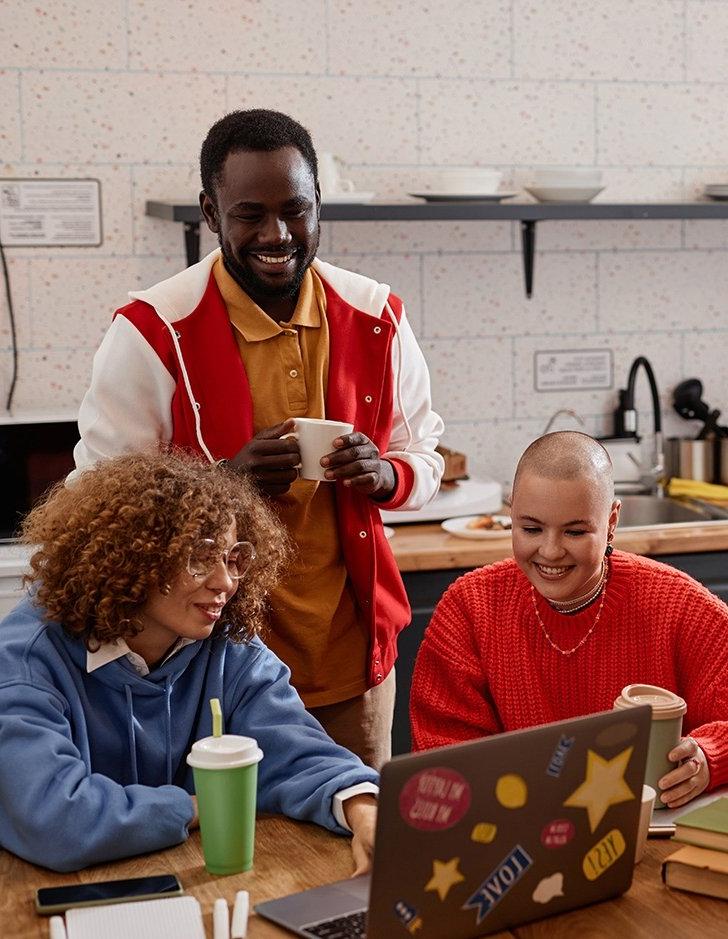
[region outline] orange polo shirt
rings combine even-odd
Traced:
[[[319,707],[361,695],[367,688],[365,672],[370,638],[359,612],[344,562],[337,525],[334,483],[298,479],[274,504],[295,545],[296,555],[287,575],[271,594],[271,631],[266,643],[291,669],[293,683],[307,707]],[[289,417],[325,418],[329,342],[325,292],[319,278],[310,268],[306,271],[293,317],[287,322],[278,324],[247,296],[218,259],[212,271],[227,308],[252,394],[254,434]]]

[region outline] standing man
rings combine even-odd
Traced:
[[[226,460],[270,497],[295,547],[290,573],[271,595],[271,629],[267,643],[291,669],[293,683],[308,708],[334,738],[377,769],[390,757],[397,633],[410,621],[410,610],[402,581],[382,529],[379,509],[414,509],[428,502],[437,491],[444,464],[435,449],[443,424],[431,407],[429,374],[399,298],[385,285],[318,260],[320,200],[316,156],[309,133],[289,116],[269,110],[234,111],[213,125],[201,149],[201,208],[209,228],[218,235],[220,248],[193,266],[147,290],[130,294],[132,302],[118,311],[94,359],[92,381],[79,412],[80,441],[75,452],[77,468],[120,453],[171,444],[203,453],[210,461]],[[325,418],[353,423],[354,433],[336,439],[332,453],[322,459],[330,484],[298,479],[298,443],[290,435],[294,417]]]

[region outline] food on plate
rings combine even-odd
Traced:
[[[474,530],[488,530],[495,531],[512,529],[510,520],[502,516],[496,517],[489,515],[483,515],[475,518],[468,522],[466,528]]]

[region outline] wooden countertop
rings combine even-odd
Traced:
[[[504,532],[482,540],[468,540],[448,534],[437,523],[394,525],[395,533],[390,542],[397,563],[401,572],[479,567],[512,556],[510,532]],[[677,553],[693,553],[728,550],[728,521],[715,521],[691,525],[617,531],[614,543],[616,548],[642,555],[659,555]]]

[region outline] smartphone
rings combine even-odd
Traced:
[[[36,910],[42,914],[58,913],[74,907],[82,907],[181,895],[184,889],[175,875],[159,875],[155,876],[101,882],[77,884],[38,889],[36,893]]]

